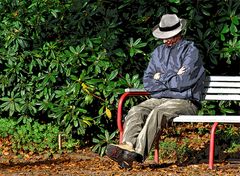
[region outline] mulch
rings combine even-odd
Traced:
[[[144,176],[161,176],[161,175],[165,176],[169,175],[174,176],[191,176],[189,175],[197,176],[201,175],[206,176],[214,176],[218,175],[229,176],[240,176],[240,161],[236,160],[221,162],[216,162],[214,169],[210,170],[208,166],[207,160],[200,163],[194,164],[183,164],[177,165],[173,163],[161,163],[157,165],[151,160],[147,160],[142,164],[134,163],[132,170],[120,169],[117,164],[106,156],[101,157],[97,154],[92,152],[88,147],[87,149],[83,149],[73,153],[61,154],[54,155],[51,159],[47,158],[47,159],[42,158],[38,160],[36,157],[24,159],[13,158],[8,160],[2,157],[0,160],[0,175],[18,175],[16,176],[27,175],[41,176],[50,175],[62,175],[66,176],[68,175],[75,176],[73,175],[84,176],[93,176],[97,175],[108,176]]]

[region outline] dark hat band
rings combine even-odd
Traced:
[[[180,20],[179,22],[172,26],[168,27],[160,27],[159,25],[159,30],[164,32],[171,31],[178,28],[179,26],[180,28]]]

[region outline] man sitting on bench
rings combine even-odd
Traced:
[[[137,105],[132,107],[125,118],[123,138],[122,144],[117,145],[113,144],[108,144],[106,152],[107,156],[118,163],[123,168],[131,168],[133,161],[142,162],[147,158],[155,140],[161,131],[162,128],[166,128],[171,123],[173,118],[179,115],[195,115],[200,105],[201,97],[204,87],[205,71],[202,60],[199,56],[199,51],[195,46],[193,42],[182,39],[182,31],[186,25],[186,20],[178,18],[176,14],[167,14],[162,16],[159,24],[153,30],[153,34],[155,37],[163,40],[163,44],[157,47],[153,52],[147,68],[144,73],[143,81],[145,90],[151,93],[151,98]]]

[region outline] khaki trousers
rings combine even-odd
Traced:
[[[193,115],[197,113],[197,108],[191,101],[182,99],[178,99],[160,98],[162,99],[151,98],[137,105],[132,107],[125,118],[124,127],[123,142],[132,146],[135,150],[135,151],[143,156],[144,160],[147,158],[154,142],[154,141],[160,133],[162,128],[166,128],[172,122],[173,118],[179,115]]]

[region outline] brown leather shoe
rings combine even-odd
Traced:
[[[107,147],[106,151],[106,155],[111,159],[117,162],[121,168],[131,168],[132,166],[133,161],[142,162],[143,162],[143,157],[139,154],[138,153],[121,148],[121,146],[112,144],[109,144]]]

